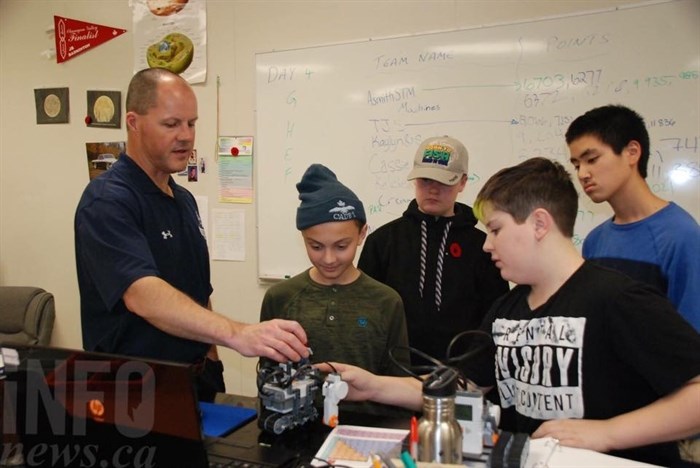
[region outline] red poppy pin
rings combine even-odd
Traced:
[[[458,243],[454,242],[450,244],[449,251],[452,257],[456,258],[460,258],[462,254],[462,249],[461,247]]]

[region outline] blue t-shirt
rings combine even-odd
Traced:
[[[202,359],[209,348],[208,344],[176,337],[160,330],[127,309],[122,299],[124,292],[135,280],[148,276],[159,277],[203,306],[207,306],[211,292],[209,259],[205,235],[194,197],[170,177],[169,184],[175,197],[170,197],[161,191],[140,167],[126,155],[122,155],[112,168],[89,183],[80,199],[75,218],[75,244],[77,269],[80,292],[83,345],[86,350],[105,352],[191,363]]]
[[[582,252],[585,258],[622,272],[635,279],[645,282],[654,286],[667,296],[677,309],[696,329],[700,332],[700,227],[690,214],[671,201],[669,205],[643,220],[627,224],[615,224],[611,218],[597,227],[587,236],[584,242]]]

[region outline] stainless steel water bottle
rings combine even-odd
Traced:
[[[462,430],[455,417],[455,399],[458,380],[457,370],[447,367],[439,367],[423,383],[423,413],[418,426],[418,461],[451,464],[462,464]]]

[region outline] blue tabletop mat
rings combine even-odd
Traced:
[[[199,402],[202,420],[203,433],[207,436],[214,437],[222,437],[255,418],[257,414],[255,409],[238,406],[203,402]]]

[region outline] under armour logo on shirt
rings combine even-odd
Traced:
[[[166,230],[168,231],[162,231],[161,233],[164,239],[172,238],[173,236],[170,230]]]

